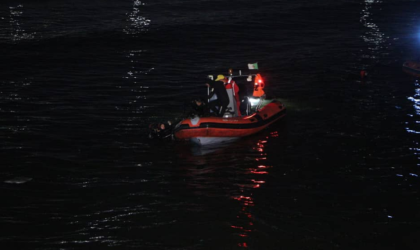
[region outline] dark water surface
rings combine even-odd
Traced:
[[[244,1],[177,0],[131,1],[4,1],[0,3],[0,193],[0,249],[385,249],[419,249],[420,223],[419,176],[420,84],[400,70],[404,60],[418,58],[420,46],[420,0],[406,0]],[[155,141],[146,138],[150,122],[180,119],[186,100],[205,94],[204,77],[208,74],[225,73],[228,68],[242,69],[250,62],[258,62],[267,82],[267,92],[284,102],[288,110],[288,117],[261,133],[219,148],[198,148],[184,143]],[[369,77],[361,82],[360,72],[364,68]]]

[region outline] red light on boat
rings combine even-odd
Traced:
[[[260,74],[257,74],[255,79],[254,82],[254,89],[253,96],[256,97],[260,97],[264,94],[263,87],[264,89],[264,84],[262,78]]]

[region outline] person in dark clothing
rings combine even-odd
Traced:
[[[216,100],[210,101],[208,106],[210,110],[211,110],[218,116],[223,116],[227,107],[229,104],[229,97],[226,90],[223,82],[221,81],[217,81],[207,80],[209,81],[205,84],[211,89],[208,99],[212,99],[213,95],[214,95],[218,96]]]
[[[185,107],[189,109],[188,110],[186,113],[185,117],[190,118],[188,117],[193,117],[197,116],[200,117],[204,117],[209,116],[209,111],[207,105],[207,101],[204,101],[204,98],[196,97],[198,98],[194,98],[192,101],[185,103]]]
[[[204,99],[199,98],[195,98],[194,101],[194,110],[197,116],[202,117],[204,116],[208,116],[209,111],[206,102],[202,100]]]
[[[153,139],[157,139],[157,138],[161,139],[168,138],[172,135],[172,125],[171,121],[166,122],[168,123],[154,123],[149,125],[149,138]]]
[[[240,89],[238,93],[240,101],[240,105],[239,108],[242,115],[250,115],[247,113],[248,107],[248,96],[250,96],[250,94],[248,92],[248,86],[247,88],[248,82],[244,79],[242,79],[238,78],[239,79],[235,82],[239,86],[239,90]]]

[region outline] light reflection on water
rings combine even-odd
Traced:
[[[24,30],[22,26],[21,21],[23,14],[23,5],[16,5],[18,6],[13,6],[9,7],[10,11],[10,17],[11,37],[12,41],[17,42],[15,41],[34,39],[34,37],[36,33],[28,33]]]
[[[386,46],[386,43],[389,38],[381,31],[379,27],[374,21],[373,15],[373,11],[375,6],[382,4],[382,0],[365,0],[363,8],[361,12],[360,22],[365,26],[367,30],[361,37],[365,42],[368,46],[367,47],[368,51],[364,51],[362,57],[365,59],[369,59],[375,62],[381,59],[380,56],[383,52]],[[364,66],[369,66],[368,64]]]
[[[29,98],[22,97],[22,91],[26,88],[31,85],[31,81],[27,79],[17,81],[6,81],[0,82],[3,90],[0,90],[0,103],[5,104],[0,106],[0,114],[13,114],[15,118],[15,121],[12,126],[3,127],[2,129],[6,129],[13,132],[28,130],[28,125],[18,125],[21,124],[28,124],[30,121],[29,117],[21,116],[19,106],[25,102],[30,101]]]
[[[407,127],[405,128],[408,133],[415,134],[420,134],[420,128],[418,124],[420,124],[420,85],[419,80],[415,80],[414,84],[415,88],[415,92],[413,96],[408,97],[408,100],[412,101],[414,110],[414,114],[409,114],[409,118],[410,116],[412,120],[412,122],[407,122]],[[410,148],[410,150],[412,150],[414,155],[416,155],[418,160],[420,160],[420,148],[417,141],[414,141],[415,147]],[[417,166],[420,166],[420,163],[417,163]]]
[[[146,94],[149,88],[148,84],[145,84],[143,76],[154,70],[154,68],[141,69],[142,57],[147,51],[141,48],[134,48],[125,53],[128,60],[127,66],[129,67],[126,72],[125,76],[123,76],[124,82],[123,86],[120,85],[115,87],[126,90],[132,93],[127,93],[128,97],[128,105],[116,106],[116,110],[131,112],[132,115],[128,117],[126,121],[122,124],[123,130],[130,130],[137,129],[142,118],[138,115],[145,112],[149,107],[143,103],[147,98]],[[127,14],[128,18],[127,19],[128,24],[123,31],[131,38],[133,38],[140,34],[147,33],[151,20],[141,15],[141,7],[147,5],[139,0],[135,0],[133,3],[133,8],[131,12]]]
[[[237,219],[237,224],[231,225],[231,229],[232,228],[237,231],[237,233],[240,238],[238,244],[239,247],[245,248],[249,247],[248,239],[250,235],[254,230],[254,217],[252,214],[252,209],[255,205],[253,196],[254,190],[261,187],[265,183],[264,176],[270,173],[268,170],[273,166],[266,165],[265,162],[267,159],[267,153],[265,153],[265,146],[269,137],[264,138],[266,139],[260,139],[253,148],[253,152],[257,152],[257,156],[255,158],[255,162],[254,167],[248,168],[246,171],[246,175],[251,177],[247,179],[248,183],[243,184],[239,185],[240,191],[240,195],[232,197],[233,199],[238,201],[241,205],[242,209],[238,212]],[[275,131],[270,133],[270,137],[277,137],[279,132]]]
[[[141,15],[141,12],[140,7],[146,5],[146,4],[138,0],[133,1],[133,8],[132,12],[128,13],[127,13],[129,24],[124,30],[125,33],[128,34],[135,36],[148,31],[148,27],[150,24],[151,20]]]
[[[266,151],[266,147],[269,140],[280,136],[277,131],[261,134],[246,138],[226,144],[216,145],[204,147],[195,147],[188,144],[176,146],[176,153],[181,161],[174,164],[181,166],[189,178],[185,182],[191,193],[198,197],[207,197],[204,199],[219,199],[218,203],[227,205],[225,214],[227,225],[223,224],[219,231],[223,231],[225,235],[230,235],[234,241],[229,243],[234,245],[239,248],[252,248],[253,244],[256,240],[254,233],[256,229],[254,224],[256,220],[253,213],[255,206],[259,206],[254,201],[254,196],[259,195],[256,191],[264,185],[273,166],[268,163],[271,158]],[[196,204],[196,210],[200,211],[201,204]],[[196,203],[194,200],[189,206]],[[224,200],[226,196],[229,200]]]

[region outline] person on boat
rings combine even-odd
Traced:
[[[191,106],[189,107],[190,111],[187,113],[187,117],[196,117],[194,116],[202,117],[207,116],[209,115],[209,111],[207,105],[207,104],[202,98],[198,97],[192,100],[188,106]]]
[[[240,103],[239,92],[240,90],[238,84],[232,79],[231,78],[229,79],[223,75],[218,75],[216,79],[216,81],[221,81],[224,83],[226,90],[231,89],[232,89],[233,86],[234,94],[234,98],[235,98],[238,115],[239,116],[241,116],[240,109]]]
[[[238,108],[240,112],[237,113],[239,114],[247,114],[248,104],[249,103],[248,96],[249,95],[248,92],[247,84],[246,84],[236,81],[236,85],[237,83],[240,90],[239,90],[238,94],[240,102],[240,106]]]
[[[206,84],[211,90],[209,95],[208,98],[210,101],[208,105],[209,110],[213,111],[213,113],[220,117],[223,116],[229,104],[229,97],[226,90],[223,82],[219,80],[213,81],[209,79],[208,78],[208,82]],[[212,98],[217,95],[217,99]]]

